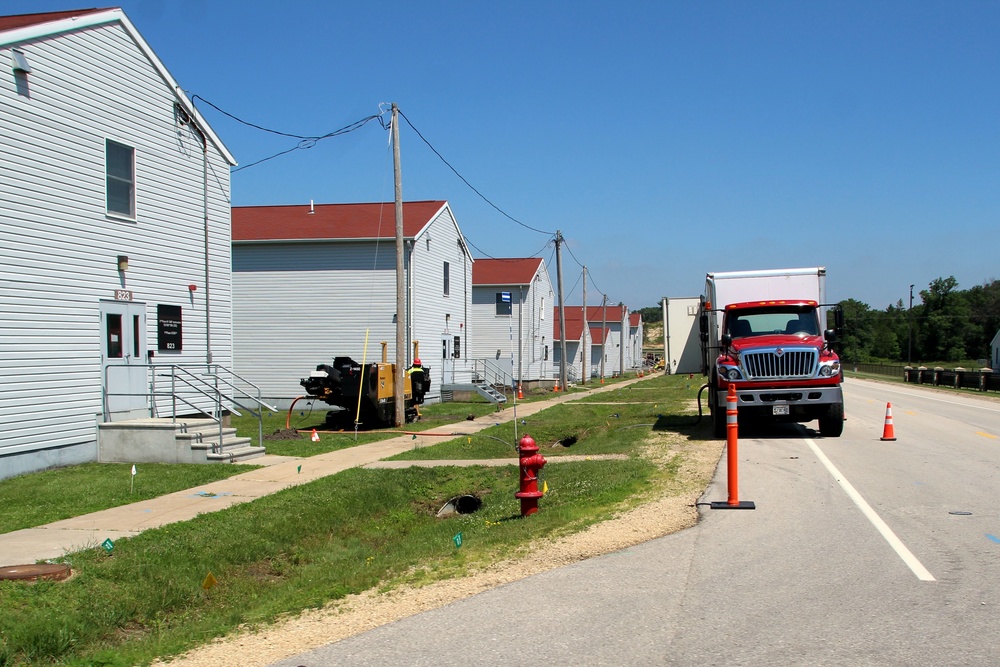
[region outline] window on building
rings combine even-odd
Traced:
[[[450,293],[450,265],[447,261],[443,263],[443,292],[444,296],[448,296]]]
[[[512,310],[511,296],[510,292],[496,292],[496,315],[512,315]]]
[[[461,358],[461,338],[458,336],[454,336],[453,343],[453,352],[454,358],[458,359]]]
[[[106,143],[106,197],[107,213],[131,218],[135,218],[135,152],[133,148],[108,139]]]

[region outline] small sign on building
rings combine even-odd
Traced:
[[[159,351],[182,351],[182,310],[181,306],[157,304],[157,327],[158,347]]]

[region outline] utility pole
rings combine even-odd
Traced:
[[[606,329],[606,308],[607,296],[603,294],[602,305],[603,310],[602,319],[602,331],[601,360],[600,373],[602,384],[605,376],[605,361],[607,354],[607,339],[608,337]]]
[[[398,120],[398,106],[392,102],[391,111],[391,132],[393,151],[395,203],[395,240],[396,262],[396,339],[394,384],[395,426],[401,427],[405,422],[404,376],[405,371],[403,367],[406,354],[405,327],[405,306],[403,213]]]
[[[564,307],[563,280],[561,257],[561,246],[563,239],[561,235],[561,231],[557,229],[555,237],[555,251],[557,270],[557,282],[559,313],[560,330],[561,334],[560,339],[560,353],[559,386],[564,392],[566,389],[567,374],[566,365],[566,338],[567,334]]]
[[[619,305],[622,318],[621,331],[619,343],[619,373],[621,377],[625,377],[625,370],[624,366],[626,346],[630,325],[629,319],[627,315],[627,310],[623,302]]]
[[[911,284],[910,286],[908,316],[908,347],[907,364],[911,365],[912,347],[912,313],[911,315],[913,300],[913,289],[915,285]]]
[[[518,357],[517,370],[517,382],[514,388],[514,396],[521,387],[522,373],[523,341],[523,290],[523,286],[519,286],[519,295],[518,308],[519,312],[518,333],[518,344],[517,353]]]
[[[582,288],[584,341],[589,335],[589,324],[587,316],[586,284],[587,272],[587,268],[584,264],[583,269],[583,279]],[[581,351],[581,359],[582,363],[581,376],[581,383],[585,385],[587,378],[587,358],[585,346]]]

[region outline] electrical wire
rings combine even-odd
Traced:
[[[486,258],[495,260],[499,258],[497,258],[490,255],[484,251],[475,244],[466,236],[464,238],[465,242],[478,251],[482,255]]]
[[[553,238],[549,238],[541,248],[533,253],[528,257],[536,257],[540,255],[549,245],[553,240]]]
[[[584,265],[576,258],[567,242],[566,247],[567,251],[576,263],[582,268],[584,268]]]
[[[593,272],[590,270],[588,270],[588,275],[590,279],[595,291],[603,297],[607,298],[607,295],[596,285],[596,281],[593,280]],[[586,268],[580,261],[573,253],[568,243],[564,243],[564,246],[569,254],[576,263],[582,268]],[[564,239],[565,242],[565,236]]]
[[[567,297],[573,294],[577,286],[580,284],[582,277],[582,272],[578,277],[576,281],[573,286],[569,289],[567,293],[566,292]]]
[[[233,169],[232,174],[298,150],[305,150],[313,147],[320,141],[352,132],[362,128],[373,120],[378,120],[384,130],[388,127],[383,119],[384,111],[361,119],[336,130],[320,135],[305,136],[272,129],[245,120],[224,110],[208,100],[198,95],[192,95],[191,99],[193,103],[200,100],[222,114],[240,123],[261,131],[290,138],[299,139],[299,143],[293,147],[279,152],[256,161]]]
[[[464,183],[484,201],[505,217],[519,225],[525,228],[538,233],[554,236],[554,232],[544,231],[528,225],[513,217],[500,208],[490,200],[477,189],[450,164],[418,130],[400,109],[399,113],[418,136],[443,163]]]

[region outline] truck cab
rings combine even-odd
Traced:
[[[703,345],[703,371],[709,378],[710,393],[709,402],[716,438],[725,436],[725,403],[729,384],[735,385],[739,421],[747,419],[794,422],[807,422],[818,418],[820,434],[826,437],[838,437],[842,433],[844,416],[840,360],[833,348],[842,320],[839,309],[834,311],[837,323],[833,329],[825,329],[825,314],[817,301],[805,299],[770,299],[726,304],[722,309],[712,310],[711,303],[704,303],[700,322]],[[715,353],[714,363],[708,364],[711,351]]]

